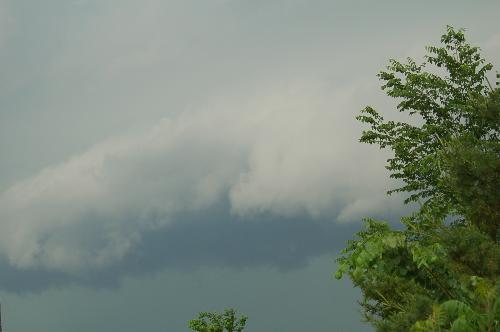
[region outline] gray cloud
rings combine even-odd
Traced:
[[[17,183],[0,195],[0,217],[3,221],[0,236],[0,248],[9,263],[19,268],[40,268],[70,273],[107,267],[123,259],[142,241],[144,233],[162,228],[174,221],[175,214],[208,208],[229,196],[232,212],[236,215],[257,214],[267,212],[282,216],[309,215],[316,218],[328,216],[342,221],[357,220],[363,215],[387,209],[388,202],[383,193],[387,185],[383,168],[366,167],[382,161],[379,154],[352,143],[358,132],[357,125],[341,112],[355,92],[355,88],[329,93],[320,85],[309,83],[283,88],[274,87],[271,93],[255,98],[248,102],[216,102],[213,107],[163,120],[150,130],[134,135],[108,140],[60,164],[44,169],[34,176]]]
[[[248,264],[273,264],[284,267],[295,265],[283,250],[273,257],[271,245],[261,252],[249,245],[229,251],[213,243],[227,243],[225,230],[230,229],[243,240],[256,241],[268,227],[276,238],[288,219],[293,230],[279,241],[300,242],[297,233],[306,233],[305,220],[309,221],[313,235],[341,233],[335,223],[357,222],[365,215],[393,216],[400,213],[400,199],[385,197],[384,191],[392,186],[382,166],[387,155],[357,143],[361,129],[353,118],[366,102],[390,110],[393,105],[382,100],[374,75],[386,62],[387,56],[411,55],[443,30],[444,18],[430,15],[424,28],[420,22],[407,22],[396,32],[392,25],[404,21],[404,16],[393,17],[386,3],[361,13],[355,6],[341,5],[333,1],[317,1],[313,7],[308,1],[147,1],[97,1],[55,1],[50,5],[0,0],[0,150],[2,154],[0,186],[0,256],[5,285],[28,278],[35,288],[77,280],[116,280],[116,275],[131,273],[141,265],[133,259],[148,261],[152,271],[168,265],[196,265],[204,261],[229,265]],[[310,256],[330,249],[325,238],[296,256],[296,265]],[[195,229],[214,225],[214,242],[207,242]],[[181,246],[191,236],[201,237],[198,251]],[[498,36],[488,36],[487,51],[498,55]],[[224,209],[224,222],[204,223],[217,209]],[[394,23],[380,28],[377,23],[385,18]],[[367,38],[369,24],[379,28]],[[186,219],[193,214],[206,214],[206,218]],[[362,20],[365,28],[355,26]],[[245,231],[254,236],[244,238]],[[36,283],[30,275],[40,277]]]
[[[16,268],[4,260],[0,260],[0,289],[20,293],[41,291],[50,288],[66,286],[77,283],[94,288],[114,288],[119,286],[124,276],[136,277],[160,272],[166,268],[190,272],[205,267],[229,267],[237,270],[255,267],[269,266],[284,271],[302,267],[315,257],[330,253],[332,262],[338,251],[361,225],[352,223],[343,225],[335,224],[328,219],[322,220],[314,219],[306,215],[298,215],[294,217],[277,217],[268,213],[257,216],[236,217],[230,213],[229,202],[225,201],[204,210],[179,213],[175,217],[175,221],[161,229],[146,231],[142,235],[142,241],[127,255],[121,261],[116,261],[104,268],[96,270],[87,270],[72,274],[45,268]],[[89,228],[95,242],[95,230],[90,219],[80,230],[80,238]],[[385,216],[394,221],[398,216]]]

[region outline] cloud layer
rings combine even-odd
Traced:
[[[102,1],[98,0],[56,1],[50,4],[0,0],[0,268],[9,278],[33,282],[33,274],[39,277],[41,287],[54,281],[132,273],[140,264],[133,261],[138,254],[154,270],[166,266],[187,266],[207,261],[230,265],[259,264],[293,266],[284,250],[274,257],[271,245],[260,251],[249,243],[255,238],[275,239],[276,249],[283,243],[291,243],[298,248],[294,256],[298,264],[310,256],[331,249],[322,233],[336,239],[335,231],[366,216],[395,217],[401,212],[401,199],[385,197],[385,191],[394,186],[383,167],[387,154],[357,142],[362,129],[353,118],[367,102],[382,111],[395,109],[378,91],[376,72],[385,65],[388,57],[402,58],[421,54],[424,45],[436,42],[446,23],[462,26],[456,16],[472,5],[466,5],[454,14],[445,4],[429,14],[424,7],[415,10],[428,19],[424,23],[393,12],[408,13],[405,5],[378,4],[363,12],[355,5],[333,1],[241,1],[225,0],[206,2],[187,0]],[[490,4],[478,16],[488,23],[475,33],[491,59],[498,55],[498,35],[492,34],[494,21],[483,18],[496,12]],[[229,228],[244,245],[229,252],[216,243],[227,243]],[[208,230],[213,228],[212,240],[200,246],[184,246],[192,237],[201,238]],[[308,231],[318,239],[300,247],[300,234]],[[224,221],[204,223],[216,214]]]
[[[0,249],[9,264],[20,269],[35,268],[70,273],[104,268],[122,260],[142,242],[144,233],[165,227],[175,221],[175,216],[190,211],[202,211],[228,199],[234,217],[269,213],[279,216],[308,215],[317,219],[328,217],[342,221],[358,220],[363,214],[380,213],[389,206],[383,194],[387,186],[379,152],[353,144],[360,130],[345,110],[359,88],[355,86],[339,91],[334,91],[315,81],[273,88],[248,100],[215,100],[205,109],[185,112],[178,116],[162,120],[150,130],[122,137],[109,139],[62,163],[44,169],[34,176],[16,183],[0,195],[0,218],[2,222],[0,236]]]
[[[230,212],[229,202],[222,202],[208,209],[179,213],[168,226],[152,230],[142,232],[141,241],[127,255],[103,268],[81,270],[77,273],[69,273],[52,269],[33,268],[19,269],[0,258],[0,289],[19,293],[40,291],[48,288],[65,286],[77,283],[94,288],[113,288],[119,286],[124,276],[135,277],[160,273],[166,269],[173,271],[192,272],[202,267],[228,267],[238,270],[256,267],[270,267],[284,272],[302,267],[315,257],[327,254],[333,257],[360,226],[356,223],[340,225],[324,220],[317,220],[303,214],[293,217],[281,217],[270,214],[262,214],[253,217],[247,216],[236,219]]]

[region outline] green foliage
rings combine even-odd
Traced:
[[[335,276],[340,279],[345,272],[349,275],[355,286],[360,287],[363,292],[362,306],[367,320],[373,323],[379,331],[408,331],[417,321],[429,321],[425,323],[420,323],[419,329],[435,321],[427,319],[438,314],[439,304],[451,300],[461,301],[480,317],[487,315],[489,320],[477,320],[480,327],[490,324],[500,327],[497,299],[500,294],[498,279],[500,272],[500,246],[488,236],[480,231],[473,225],[464,225],[442,226],[423,232],[418,228],[409,228],[403,231],[390,230],[387,224],[368,219],[365,230],[358,233],[358,239],[350,242],[347,248],[343,250],[343,256],[338,259],[339,269]],[[494,331],[477,327],[474,331]],[[451,325],[458,317],[448,321]]]
[[[441,39],[445,47],[428,47],[428,54],[424,63],[420,64],[409,58],[406,64],[391,59],[386,71],[381,72],[378,76],[385,83],[381,86],[389,96],[399,99],[398,110],[417,117],[418,125],[394,121],[384,121],[383,117],[371,107],[366,107],[356,119],[370,126],[370,130],[364,131],[360,141],[371,144],[377,144],[382,148],[390,148],[394,153],[394,157],[388,160],[387,168],[391,171],[391,177],[402,180],[404,185],[389,192],[410,192],[407,202],[422,199],[440,200],[445,198],[437,185],[441,172],[439,153],[443,147],[443,143],[468,132],[478,139],[498,140],[498,121],[487,121],[475,111],[475,98],[487,93],[486,74],[493,66],[481,58],[478,48],[467,44],[462,30],[455,31],[449,26],[448,31]],[[445,70],[445,75],[440,75],[433,73]],[[423,71],[427,68],[433,72]]]
[[[238,318],[234,309],[226,309],[223,314],[221,314],[214,312],[203,312],[199,313],[198,319],[192,320],[189,321],[188,325],[191,330],[198,332],[242,332],[246,324],[247,318],[246,316],[242,316]]]
[[[499,179],[500,169],[500,144],[497,138],[493,140],[482,140],[470,135],[465,135],[449,142],[441,152],[439,156],[442,161],[442,168],[443,172],[437,186],[444,196],[449,198],[457,213],[465,217],[465,219],[478,226],[481,230],[490,235],[492,239],[497,239],[500,219],[500,183]],[[491,116],[495,118],[496,123],[500,118],[500,88],[490,94],[489,100],[493,103],[491,108],[495,113],[485,113],[484,117],[485,121],[494,122],[487,119]],[[498,125],[493,134],[498,134]]]
[[[500,300],[497,298],[494,303],[492,308],[488,308],[487,312],[483,314],[477,312],[466,303],[455,300],[449,300],[439,305],[435,305],[430,316],[425,320],[419,321],[411,328],[411,332],[442,331],[458,332],[495,331],[494,329],[499,327],[498,324]]]
[[[500,89],[491,87],[485,75],[493,67],[481,58],[478,48],[467,44],[462,30],[456,31],[450,27],[442,38],[443,47],[427,47],[428,53],[423,64],[418,65],[410,58],[405,65],[392,59],[386,71],[379,74],[388,95],[400,99],[398,110],[417,117],[416,124],[388,121],[372,108],[366,107],[357,118],[371,127],[362,133],[361,141],[392,150],[394,154],[387,164],[391,177],[402,180],[403,186],[389,192],[405,192],[409,195],[405,202],[420,202],[420,210],[402,219],[403,230],[392,230],[386,223],[369,219],[365,219],[365,229],[357,234],[358,238],[349,242],[338,261],[337,279],[347,274],[363,294],[361,304],[366,320],[372,323],[378,331],[500,331],[500,246],[499,235],[500,221],[499,172]]]

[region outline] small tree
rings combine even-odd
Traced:
[[[246,316],[242,316],[238,318],[236,315],[236,310],[232,309],[226,309],[223,314],[221,314],[214,312],[200,312],[197,319],[189,321],[188,325],[191,330],[198,332],[242,332],[246,324],[247,318]]]

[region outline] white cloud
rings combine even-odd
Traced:
[[[306,212],[314,216],[329,216],[349,220],[359,210],[366,214],[386,203],[380,199],[386,186],[381,156],[378,152],[355,143],[360,131],[351,112],[353,98],[359,93],[360,85],[334,92],[324,83],[305,81],[289,85],[269,87],[250,99],[217,100],[202,110],[186,112],[176,117],[163,120],[150,130],[143,133],[105,141],[63,163],[44,169],[34,176],[19,182],[0,195],[0,249],[12,265],[22,268],[40,267],[60,271],[72,272],[103,267],[119,260],[137,245],[143,232],[169,224],[174,213],[208,207],[229,195],[234,214],[242,214],[269,211],[276,214],[289,215]]]

